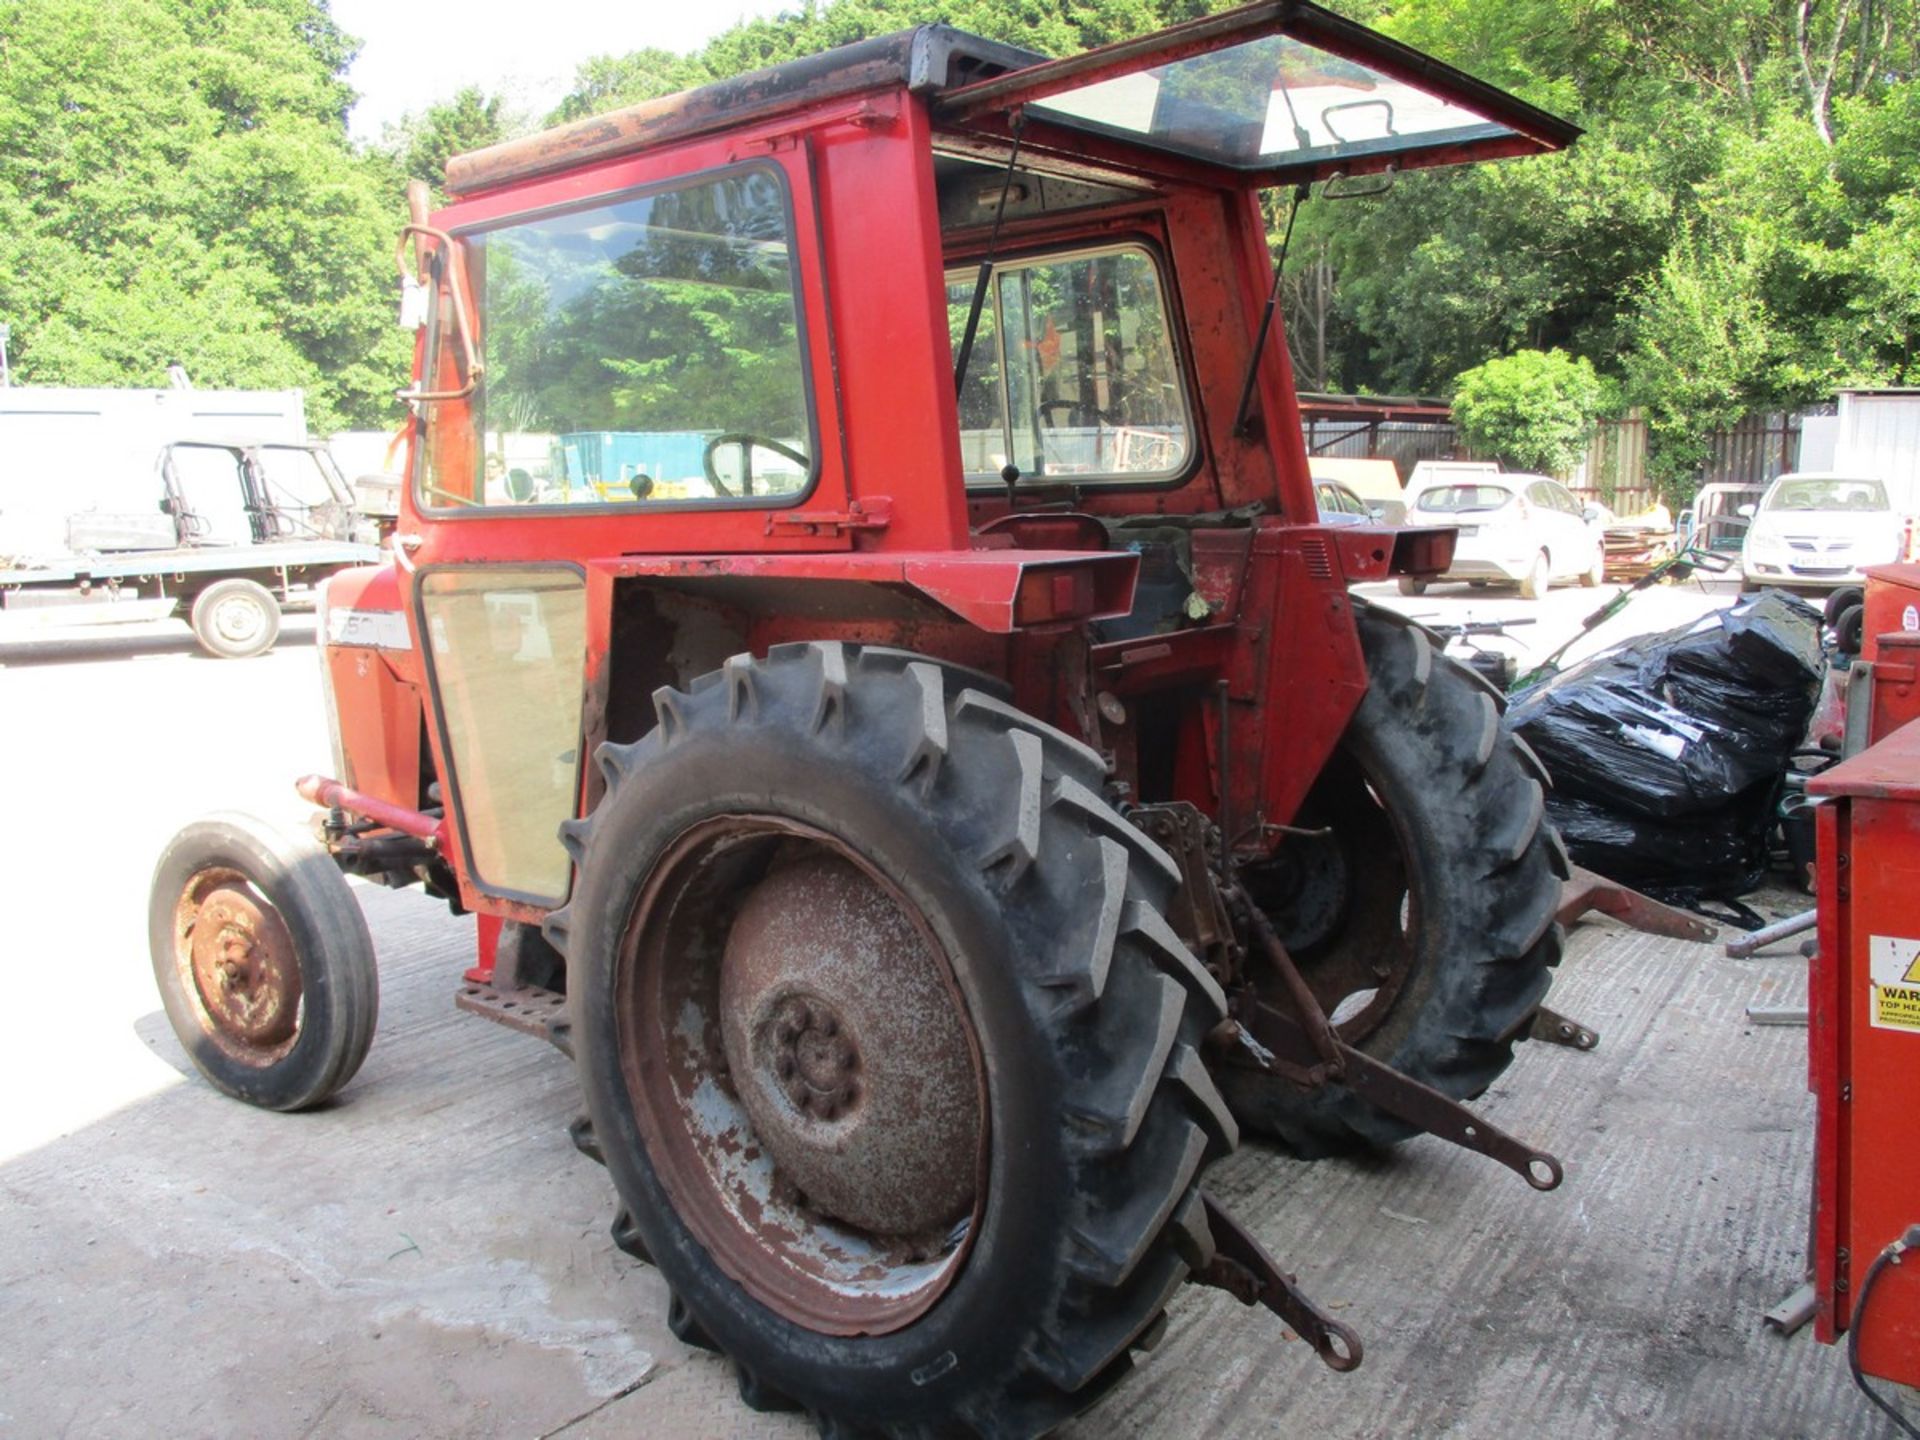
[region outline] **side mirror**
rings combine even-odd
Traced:
[[[1593,504],[1587,504],[1582,511],[1583,518],[1589,523],[1593,523],[1601,518],[1601,511],[1599,507]]]
[[[1747,503],[1738,507],[1737,514],[1743,517],[1750,518],[1754,516],[1757,512],[1757,507],[1752,503]]]

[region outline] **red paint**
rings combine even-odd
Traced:
[[[1920,563],[1901,563],[1868,567],[1861,658],[1869,662],[1877,660],[1882,636],[1905,634],[1920,636]],[[1915,623],[1908,626],[1906,620],[1909,609],[1913,612]]]
[[[1809,792],[1827,798],[1818,811],[1819,950],[1811,971],[1809,1052],[1816,1111],[1814,1250],[1817,1338],[1836,1343],[1850,1324],[1860,1284],[1876,1254],[1920,1219],[1920,1032],[1871,1024],[1870,956],[1873,936],[1920,940],[1920,913],[1912,899],[1920,890],[1920,724],[1910,724],[1809,783]],[[1885,1269],[1875,1285],[1859,1339],[1863,1370],[1904,1384],[1920,1384],[1920,1251]]]

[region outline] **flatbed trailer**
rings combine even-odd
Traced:
[[[239,658],[266,650],[277,636],[281,612],[312,605],[320,582],[340,569],[378,563],[383,553],[378,546],[335,540],[291,540],[262,545],[201,546],[144,551],[63,556],[0,571],[0,643],[27,639],[53,625],[140,623],[184,612],[203,648],[221,658]]]

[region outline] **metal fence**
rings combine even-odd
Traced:
[[[1597,500],[1619,515],[1638,514],[1652,507],[1657,497],[1646,479],[1648,433],[1645,418],[1637,409],[1621,420],[1602,421],[1580,464],[1563,480],[1582,500]]]
[[[1456,428],[1452,423],[1318,419],[1303,422],[1302,428],[1308,454],[1343,459],[1387,458],[1395,463],[1403,482],[1421,460],[1450,460],[1463,452]]]
[[[1779,475],[1798,467],[1803,420],[1819,408],[1799,413],[1770,412],[1753,414],[1708,437],[1709,457],[1700,476],[1700,484],[1717,483],[1762,487]],[[1582,498],[1598,500],[1623,517],[1649,509],[1660,496],[1646,477],[1648,430],[1644,417],[1636,409],[1624,419],[1602,422],[1583,462],[1563,480]]]
[[[1794,469],[1798,457],[1802,415],[1795,413],[1767,413],[1749,415],[1730,428],[1710,436],[1710,454],[1701,483],[1724,483],[1762,486],[1780,474]]]
[[[1600,501],[1621,516],[1645,512],[1661,497],[1647,476],[1649,433],[1645,417],[1637,408],[1622,419],[1602,421],[1582,461],[1570,473],[1557,477],[1583,499]],[[1419,461],[1467,458],[1469,453],[1454,424],[1334,419],[1307,420],[1302,427],[1309,454],[1340,458],[1387,458],[1394,461],[1404,482]],[[1709,437],[1710,455],[1700,482],[1762,486],[1798,465],[1802,424],[1805,414],[1832,412],[1829,405],[1798,413],[1756,413]]]

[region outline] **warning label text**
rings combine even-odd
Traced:
[[[1869,963],[1871,992],[1870,1021],[1874,1027],[1903,1030],[1920,1034],[1920,939],[1875,935],[1869,939]]]

